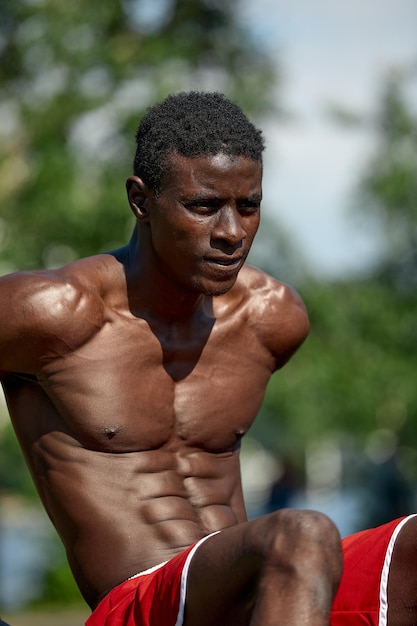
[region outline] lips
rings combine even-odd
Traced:
[[[239,256],[240,257],[222,257],[216,258],[208,257],[204,259],[205,261],[209,263],[217,266],[230,267],[235,267],[241,262],[243,257]]]

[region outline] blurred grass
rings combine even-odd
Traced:
[[[11,626],[84,626],[86,620],[90,614],[89,608],[81,608],[62,611],[33,611],[21,613],[2,613],[1,617]]]

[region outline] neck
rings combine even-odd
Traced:
[[[152,254],[152,250],[148,243],[147,237],[140,233],[140,229],[135,228],[130,241],[124,250],[122,261],[125,270],[130,308],[136,314],[146,314],[165,322],[187,320],[199,314],[212,315],[211,297],[203,294],[191,292],[174,281],[159,268]]]

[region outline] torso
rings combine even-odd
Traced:
[[[213,313],[200,313],[193,322],[198,330],[194,335],[154,324],[131,312],[121,299],[99,294],[100,321],[80,340],[70,341],[71,331],[82,325],[83,308],[76,309],[67,330],[59,338],[59,348],[52,346],[38,371],[27,374],[7,374],[3,383],[13,422],[42,500],[65,545],[74,575],[86,600],[93,606],[110,588],[138,572],[164,561],[207,534],[243,521],[245,516],[240,484],[239,443],[253,421],[260,406],[268,379],[275,367],[275,361],[256,335],[256,320],[251,319],[250,298],[243,278],[233,289],[233,294],[215,299]],[[123,291],[118,263],[109,255],[108,264],[115,277],[115,292]]]

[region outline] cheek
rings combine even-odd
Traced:
[[[160,257],[167,259],[172,259],[177,265],[181,258],[185,259],[195,256],[197,252],[201,251],[204,247],[204,242],[206,239],[206,235],[193,231],[180,228],[175,224],[170,225],[166,224],[163,229],[156,229],[152,232],[153,246]]]
[[[193,251],[198,251],[206,248],[210,241],[212,226],[212,220],[201,220],[183,213],[180,208],[176,209],[169,208],[165,210],[154,211],[151,222],[151,233],[153,245],[159,254],[175,253],[174,251],[190,256]]]
[[[172,245],[185,252],[202,248],[200,247],[205,247],[206,243],[210,241],[211,237],[211,231],[210,224],[204,223],[197,223],[194,221],[190,221],[185,224],[172,224],[168,232]]]
[[[260,223],[260,218],[252,220],[247,226],[246,229],[247,236],[250,243],[252,243],[252,242],[255,237],[259,227]]]

